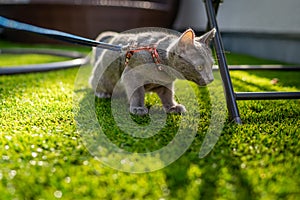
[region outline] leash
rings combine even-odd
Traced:
[[[48,29],[23,23],[13,20],[0,16],[0,27],[10,29],[22,31],[31,32],[36,34],[45,36],[63,41],[82,45],[87,46],[97,47],[113,51],[117,51],[121,52],[128,47],[123,47],[118,45],[114,45],[93,40],[67,33],[55,30]]]

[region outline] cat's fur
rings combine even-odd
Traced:
[[[212,70],[213,60],[209,44],[215,34],[215,28],[200,37],[196,37],[192,29],[189,29],[180,35],[163,29],[159,30],[154,29],[135,33],[125,33],[105,32],[99,35],[97,40],[107,42],[113,44],[125,46],[131,44],[138,46],[146,46],[155,44],[157,47],[161,64],[171,67],[183,75],[185,79],[192,81],[201,86],[205,86],[214,80]],[[150,53],[146,51],[140,51],[134,54],[130,60],[127,66],[125,66],[125,53],[121,54],[117,52],[106,50],[102,50],[94,47],[92,63],[94,67],[90,82],[94,91],[96,96],[100,98],[107,98],[111,97],[114,88],[117,82],[122,78],[130,105],[130,112],[134,114],[141,115],[147,114],[148,110],[144,104],[144,100],[145,92],[156,92],[160,98],[166,112],[182,113],[186,111],[185,107],[174,100],[174,94],[173,83],[175,78],[170,76],[166,77],[166,82],[164,85],[152,83],[144,83],[145,85],[135,88],[138,77],[126,77],[126,73],[138,66],[149,63],[153,66],[150,70],[155,74],[165,73],[163,68],[161,69],[154,64]]]

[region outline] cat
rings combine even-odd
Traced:
[[[158,67],[149,67],[150,72],[158,75],[164,73],[164,66],[168,66],[182,74],[185,79],[192,81],[200,86],[204,86],[210,83],[214,80],[212,68],[214,62],[209,44],[214,37],[217,30],[213,29],[198,38],[192,29],[188,29],[181,34],[163,29],[149,29],[134,32],[123,33],[109,32],[104,32],[97,37],[97,41],[107,42],[115,45],[145,47],[155,45],[157,52],[157,57],[147,51],[141,51],[135,52],[129,60],[125,54],[107,50],[103,50],[99,48],[93,48],[92,63],[93,67],[93,71],[90,79],[90,83],[96,96],[100,98],[111,98],[115,86],[120,79],[123,81],[128,100],[130,105],[129,109],[130,113],[137,115],[144,115],[148,113],[148,109],[144,105],[145,92],[156,92],[161,100],[164,109],[166,113],[182,113],[186,112],[185,106],[177,103],[174,98],[174,91],[173,84],[176,77],[165,75],[166,80],[164,84],[145,83],[141,86],[135,87],[139,78],[133,76],[126,76],[130,71],[140,65],[148,63]],[[159,64],[153,64],[159,59]]]

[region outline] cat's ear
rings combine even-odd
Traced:
[[[210,45],[209,44],[214,37],[215,37],[216,30],[214,27],[213,29],[201,36],[200,37],[196,37],[195,40],[195,41],[206,44],[206,45]]]
[[[192,29],[188,29],[183,33],[182,34],[179,39],[179,44],[186,45],[194,44],[195,34],[193,30]]]

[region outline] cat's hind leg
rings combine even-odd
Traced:
[[[111,88],[109,87],[107,87],[111,85],[111,83],[104,77],[106,76],[101,77],[100,81],[94,73],[90,79],[90,83],[94,91],[95,96],[99,98],[111,98],[112,96],[112,92],[109,92]]]
[[[121,81],[124,86],[125,91],[130,105],[129,110],[131,114],[138,115],[142,116],[148,114],[148,110],[145,106],[144,101],[145,96],[144,79],[143,77],[136,74],[131,70],[133,69],[128,66],[127,66],[124,71],[121,78]]]
[[[136,88],[136,90],[132,92],[126,91],[127,93],[130,104],[130,113],[137,115],[144,115],[148,114],[148,109],[145,107],[144,102],[145,95],[145,91],[143,86]],[[129,94],[131,93],[131,95]]]

